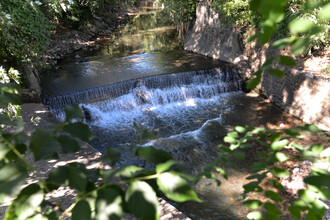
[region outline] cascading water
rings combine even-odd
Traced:
[[[159,137],[164,138],[186,132],[195,130],[202,126],[207,120],[221,117],[221,112],[227,110],[231,107],[226,104],[226,97],[228,92],[241,91],[242,87],[242,81],[238,73],[238,69],[230,65],[219,68],[203,70],[158,76],[143,78],[92,89],[85,90],[52,97],[48,97],[45,101],[53,113],[54,113],[60,118],[64,118],[63,107],[69,104],[78,103],[88,116],[86,120],[97,135],[97,138],[93,141],[93,145],[101,152],[105,152],[105,146],[110,146],[115,147],[127,143],[136,141],[136,133],[133,127],[134,122],[143,128],[157,131]]]

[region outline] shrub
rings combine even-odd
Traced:
[[[20,0],[2,0],[0,3],[0,60],[6,60],[9,62],[29,61],[37,59],[42,55],[45,50],[49,40],[50,34],[50,23],[46,17],[40,9],[40,1]]]

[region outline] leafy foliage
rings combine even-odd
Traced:
[[[40,8],[40,1],[20,0],[2,0],[0,3],[0,59],[11,61],[21,60],[28,61],[37,57],[44,52],[48,43],[50,35],[50,23]]]
[[[289,9],[294,11],[297,10],[297,15],[288,22],[288,27],[290,36],[287,38],[278,39],[269,46],[273,49],[283,49],[290,46],[292,55],[299,55],[310,50],[312,47],[329,46],[329,18],[326,14],[329,10],[329,3],[322,1],[315,1],[311,2],[307,1],[291,1],[283,0],[279,1],[263,0],[252,0],[250,4],[251,10],[260,15],[261,19],[259,25],[260,31],[254,36],[247,40],[248,42],[258,39],[260,44],[263,45],[269,42],[274,34],[278,33],[277,28],[278,24],[285,19],[287,6],[289,3]],[[248,84],[248,88],[251,89],[255,88],[260,81],[262,74],[266,71],[270,74],[277,76],[284,77],[283,71],[271,69],[271,65],[275,60],[282,65],[292,67],[296,65],[296,64],[293,58],[289,56],[276,56],[267,60],[259,70],[254,74],[255,76]],[[300,6],[295,8],[295,4]],[[321,39],[321,41],[315,40],[317,39]]]
[[[119,10],[124,5],[131,5],[135,3],[135,0],[126,0],[122,1],[110,0],[95,0],[91,1],[83,0],[2,0],[0,3],[0,64],[9,63],[16,65],[22,62],[31,62],[35,64],[39,62],[44,54],[50,40],[51,32],[56,25],[63,26],[68,26],[76,28],[81,28],[90,25],[93,19],[100,19],[100,16],[105,17],[111,17],[113,13],[110,9],[115,9]]]
[[[197,1],[195,0],[158,0],[158,2],[164,4],[164,7],[163,12],[169,15],[176,24],[180,23],[181,22],[187,22],[194,19],[196,15],[196,7]]]
[[[303,40],[298,43],[306,45],[306,48],[303,48],[297,44],[294,54],[297,54],[303,52],[306,54],[313,50],[321,49],[329,45],[329,41],[330,37],[329,32],[329,19],[327,19],[326,11],[329,6],[325,7],[322,12],[322,6],[326,5],[326,1],[289,0],[274,1],[262,0],[216,0],[212,2],[212,6],[218,11],[224,21],[230,24],[249,27],[253,26],[259,28],[262,30],[258,37],[262,45],[269,41],[270,38],[273,34],[273,38],[278,40],[289,37],[294,37],[298,32],[294,29],[299,27],[305,29],[299,31],[299,34],[303,34]],[[294,25],[293,29],[290,28]]]
[[[290,158],[286,152],[291,151],[299,152],[301,156],[298,160],[302,161],[306,160],[314,162],[330,162],[329,150],[324,148],[323,144],[316,144],[309,146],[301,146],[297,140],[302,139],[307,135],[324,135],[328,137],[328,143],[330,143],[330,136],[327,132],[320,130],[315,125],[307,125],[295,129],[269,130],[264,128],[244,127],[237,126],[233,132],[228,133],[224,140],[229,145],[220,145],[219,148],[222,153],[204,173],[204,177],[209,177],[214,170],[219,171],[219,162],[224,163],[232,167],[237,167],[230,162],[230,158],[241,159],[251,150],[257,146],[262,146],[262,150],[258,150],[258,156],[256,160],[250,167],[251,174],[246,178],[252,181],[243,186],[244,192],[241,198],[245,199],[242,204],[253,210],[247,215],[248,219],[262,219],[264,214],[265,219],[279,219],[281,212],[275,204],[282,201],[280,194],[284,187],[279,182],[280,179],[288,176],[289,172],[280,165]],[[304,180],[307,185],[307,189],[299,191],[299,199],[296,199],[292,205],[287,208],[293,217],[300,219],[303,211],[307,211],[308,218],[315,219],[320,219],[325,213],[325,207],[328,207],[321,200],[330,200],[330,173],[326,171],[313,168],[311,173]],[[259,193],[270,199],[270,201],[264,202],[248,199],[249,193]],[[265,189],[264,182],[269,182],[273,186],[273,190]],[[266,211],[265,214],[259,210],[263,207]],[[226,177],[226,171],[219,172]]]
[[[224,20],[228,23],[238,25],[246,25],[253,24],[255,19],[257,18],[255,13],[254,15],[250,9],[249,4],[250,0],[216,0],[212,2],[212,7],[216,9]]]

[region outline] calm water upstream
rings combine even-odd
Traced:
[[[183,51],[182,42],[178,36],[174,26],[160,14],[160,9],[150,1],[145,1],[142,5],[142,11],[133,16],[130,23],[119,33],[103,41],[100,50],[89,52],[80,51],[80,59],[68,58],[60,63],[57,71],[42,78],[43,89],[49,94],[44,100],[47,105],[59,118],[63,118],[63,109],[65,105],[77,103],[90,115],[87,121],[97,136],[90,144],[102,153],[107,146],[119,148],[137,140],[136,133],[132,126],[135,121],[140,127],[157,131],[159,139],[146,143],[165,149],[172,153],[174,158],[186,161],[184,166],[191,174],[196,174],[218,154],[217,145],[221,142],[224,135],[236,125],[272,126],[282,123],[290,125],[297,122],[270,103],[257,97],[249,96],[242,92],[242,81],[236,67],[230,64],[195,54]],[[229,181],[224,181],[221,187],[210,181],[204,179],[194,188],[205,202],[201,204],[193,203],[175,204],[192,219],[244,219],[247,211],[237,200],[245,182],[244,178],[248,174],[244,165],[247,161],[241,163],[241,170],[230,172]]]

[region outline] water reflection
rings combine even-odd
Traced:
[[[104,48],[98,53],[105,55],[109,54],[116,57],[133,55],[145,53],[170,51],[182,49],[183,42],[182,41],[177,34],[175,27],[168,17],[161,15],[159,8],[155,7],[150,11],[143,11],[136,14],[131,18],[131,22],[119,33],[119,37],[113,36],[109,39],[102,42]],[[150,7],[146,7],[145,10],[150,9]]]

